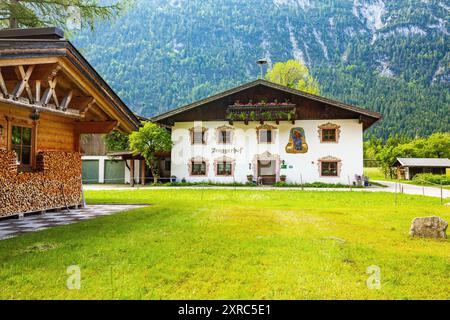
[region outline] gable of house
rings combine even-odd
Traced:
[[[370,111],[365,109],[290,88],[267,81],[263,80],[256,80],[195,102],[172,110],[152,118],[153,121],[168,125],[181,121],[227,121],[227,109],[237,103],[242,104],[248,104],[265,102],[269,104],[275,102],[282,103],[286,102],[295,106],[296,119],[310,120],[315,119],[359,119],[363,124],[363,128],[366,129],[382,118],[380,113]]]

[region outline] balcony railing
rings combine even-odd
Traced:
[[[277,124],[281,121],[290,121],[294,122],[296,117],[296,108],[295,104],[287,103],[260,103],[256,104],[236,104],[228,106],[227,111],[227,118],[230,123],[233,123],[235,121],[243,121],[246,125],[250,121],[259,121],[260,123],[264,123],[264,121],[275,121]]]

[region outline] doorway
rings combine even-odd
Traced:
[[[257,165],[258,179],[261,184],[266,185],[271,185],[275,184],[276,180],[276,160],[258,160]]]

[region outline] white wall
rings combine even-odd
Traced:
[[[261,154],[267,151],[280,156],[280,160],[284,160],[289,169],[281,170],[280,175],[287,175],[287,182],[312,182],[319,181],[331,183],[346,183],[353,182],[355,174],[363,175],[363,129],[358,120],[350,119],[346,120],[298,120],[294,123],[283,121],[278,125],[274,122],[264,122],[276,127],[275,144],[257,144],[256,128],[261,124],[257,122],[251,122],[247,125],[241,122],[234,122],[234,131],[233,144],[229,145],[216,144],[216,128],[224,125],[228,126],[228,122],[213,121],[209,122],[176,122],[172,130],[172,139],[174,143],[172,151],[171,174],[176,176],[178,182],[184,177],[187,181],[246,182],[248,174],[254,174],[253,168],[249,169],[249,164],[253,162],[254,154]],[[224,155],[220,153],[212,153],[213,148],[230,150],[234,149],[239,150],[235,153],[225,155],[236,160],[236,164],[234,176],[228,177],[215,176],[214,169],[214,159]],[[285,152],[285,148],[289,141],[290,130],[295,127],[302,127],[305,131],[306,141],[309,150],[304,154],[290,154]],[[340,177],[321,177],[318,164],[319,159],[328,156],[336,157],[342,160]],[[321,143],[317,127],[328,122],[341,126],[340,138],[338,143]],[[188,165],[191,157],[201,156],[209,160],[208,175],[204,177],[189,176]],[[203,145],[191,145],[189,128],[200,126],[208,128],[207,135],[207,143]]]
[[[108,184],[108,181],[105,182],[105,161],[113,159],[112,157],[108,156],[82,156],[82,160],[95,160],[99,162],[99,179],[98,183],[104,183]],[[141,162],[138,160],[134,160],[135,181],[136,183],[140,183],[140,170]],[[128,166],[129,167],[125,166],[125,179],[124,183],[130,183],[130,170],[127,168],[130,167],[130,162],[133,160],[128,160],[126,161]],[[121,158],[120,158],[116,158],[114,159],[121,160]]]

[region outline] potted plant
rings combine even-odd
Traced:
[[[280,181],[282,182],[286,182],[286,175],[280,175]]]
[[[273,120],[272,117],[272,113],[268,111],[264,112],[261,113],[262,118],[266,121],[270,121]]]
[[[253,176],[254,175],[250,174],[246,176],[248,177],[247,178],[248,182],[253,182]]]
[[[176,182],[176,176],[172,175],[170,178],[171,182],[174,183]]]

